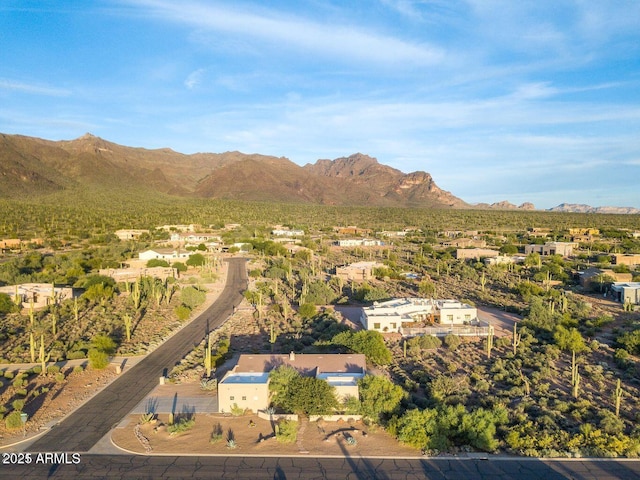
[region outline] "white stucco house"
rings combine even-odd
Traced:
[[[375,302],[372,306],[363,308],[360,320],[365,329],[377,331],[383,333],[403,332],[403,327],[409,328],[417,325],[438,324],[445,326],[460,326],[478,324],[478,313],[475,307],[452,299],[400,298],[382,302]]]

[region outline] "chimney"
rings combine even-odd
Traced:
[[[295,362],[295,354],[292,350],[289,355],[289,361],[293,362],[294,360]]]

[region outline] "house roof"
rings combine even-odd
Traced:
[[[366,359],[364,354],[295,354],[257,354],[253,355],[247,354],[240,355],[237,365],[233,370],[234,373],[253,373],[268,372],[280,366],[284,365],[291,366],[303,374],[336,373],[363,373],[366,368]]]

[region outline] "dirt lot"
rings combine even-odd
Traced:
[[[148,441],[152,454],[209,454],[232,455],[257,455],[362,456],[409,457],[420,456],[420,452],[412,448],[401,445],[390,435],[378,427],[374,428],[365,426],[359,421],[328,422],[321,420],[317,422],[302,420],[298,423],[298,437],[296,443],[280,443],[273,435],[274,430],[270,422],[255,415],[234,416],[217,414],[208,414],[196,415],[195,427],[181,434],[171,435],[165,430],[169,415],[159,415],[157,422],[140,425],[140,432]],[[138,453],[145,453],[145,448],[133,431],[141,416],[131,415],[126,425],[122,424],[112,432],[112,441],[121,448]],[[215,429],[222,432],[222,438],[214,443],[209,442]],[[233,438],[237,446],[233,449],[227,446],[228,438]],[[346,439],[351,436],[356,440],[356,445],[349,445]]]

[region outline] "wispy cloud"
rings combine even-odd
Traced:
[[[190,90],[192,90],[198,86],[202,81],[203,77],[205,73],[205,69],[201,68],[194,71],[190,73],[186,79],[185,78],[184,85]]]
[[[44,85],[31,84],[0,78],[0,89],[5,90],[13,91],[35,95],[58,97],[63,97],[71,95],[72,91],[65,89],[57,88]]]
[[[336,59],[394,65],[402,64],[419,65],[435,65],[444,59],[444,51],[438,47],[424,43],[412,42],[352,25],[342,25],[331,22],[322,22],[299,16],[287,15],[269,10],[256,8],[256,13],[214,4],[190,1],[177,3],[160,0],[139,0],[132,3],[147,8],[154,15],[170,22],[180,22],[191,26],[268,42],[276,45],[284,51],[302,51],[309,54]]]

